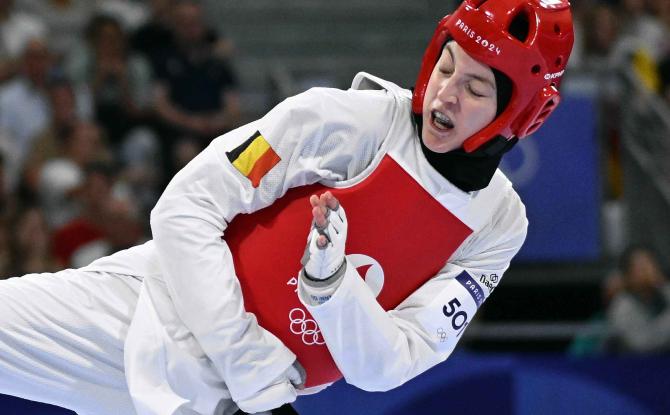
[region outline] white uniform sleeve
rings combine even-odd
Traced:
[[[270,204],[290,188],[323,180],[343,180],[370,162],[384,138],[392,109],[392,102],[384,93],[378,93],[316,89],[284,101],[260,120],[219,137],[172,179],[151,214],[151,225],[156,248],[167,287],[180,319],[193,334],[221,377],[226,383],[234,400],[247,399],[281,375],[295,361],[295,356],[273,335],[260,327],[252,314],[245,312],[239,284],[225,239],[225,229],[237,214],[256,211]],[[263,176],[258,187],[253,187],[251,181],[234,166],[227,155],[257,133],[258,131],[281,160]]]
[[[451,353],[477,310],[492,291],[525,239],[527,224],[524,208],[517,195],[510,188],[489,224],[471,236],[438,275],[427,282],[393,310],[386,312],[380,307],[371,291],[349,263],[345,274],[328,293],[323,287],[313,287],[300,280],[299,287],[300,298],[318,323],[329,350],[348,383],[368,391],[385,391],[400,385],[447,358]],[[329,298],[320,304],[315,298]]]

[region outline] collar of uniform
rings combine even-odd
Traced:
[[[426,147],[421,138],[422,120],[419,115],[413,113],[413,119],[416,127],[417,135],[423,153],[429,164],[447,180],[463,192],[473,192],[483,189],[488,186],[500,163],[502,156],[516,144],[517,139],[508,140],[500,135],[472,153],[467,153],[462,149],[458,149],[445,153],[436,153]]]

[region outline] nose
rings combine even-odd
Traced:
[[[457,82],[452,78],[444,79],[439,88],[437,93],[438,99],[439,99],[446,104],[457,104],[459,99],[458,95],[458,91]]]

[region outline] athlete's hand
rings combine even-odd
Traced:
[[[318,196],[313,194],[310,198],[313,220],[305,252],[302,261],[307,276],[313,279],[323,280],[335,274],[345,261],[345,245],[347,234],[347,219],[343,208],[332,192],[328,191]]]
[[[295,401],[300,390],[303,390],[306,377],[306,372],[296,359],[292,366],[287,369],[282,375],[252,397],[242,400],[236,402],[239,408],[245,412],[252,414],[271,410],[280,407],[285,404]]]

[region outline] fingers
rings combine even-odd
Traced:
[[[318,201],[319,205],[325,208],[326,207],[332,210],[336,210],[339,206],[339,202],[335,196],[329,191],[325,192],[319,196]]]
[[[322,209],[327,216],[327,208],[333,210],[337,210],[339,206],[339,202],[335,196],[329,191],[327,191],[322,194],[318,196],[316,195],[311,195],[309,200],[312,207],[318,207]]]
[[[318,206],[312,208],[312,212],[315,226],[319,229],[323,230],[327,227],[328,223],[326,216],[322,208]],[[316,240],[316,243],[319,248],[324,248],[327,244],[327,239],[325,235],[319,235]]]
[[[322,198],[316,195],[312,195],[309,200],[312,207],[312,213],[317,224],[317,226],[322,227],[326,224],[319,220],[320,216],[326,217],[328,213],[327,208],[325,204],[322,200]]]
[[[323,209],[322,208],[317,206],[312,208],[312,213],[314,220],[314,222],[317,227],[317,228],[324,229],[327,225],[327,218],[325,213]]]
[[[323,228],[327,223],[327,218],[329,214],[329,210],[337,210],[339,206],[339,202],[331,192],[328,191],[318,196],[316,195],[311,195],[309,200],[312,207],[312,213],[317,226]]]
[[[324,229],[328,226],[328,220],[329,210],[337,210],[339,207],[339,202],[335,196],[330,191],[326,191],[320,195],[312,195],[309,200],[312,207],[312,213],[315,224],[317,228]],[[324,235],[319,235],[316,241],[316,243],[319,248],[323,248],[327,245],[328,241],[327,237]]]

